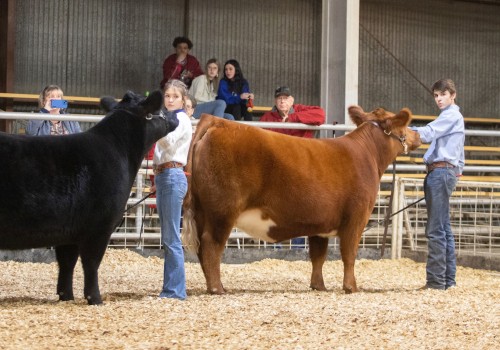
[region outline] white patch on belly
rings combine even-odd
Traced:
[[[253,209],[242,212],[236,221],[235,226],[249,235],[255,238],[271,243],[278,242],[270,238],[268,234],[271,227],[276,226],[276,223],[270,219],[262,220],[262,211],[259,209]]]
[[[333,230],[328,233],[320,234],[317,235],[317,236],[325,238],[328,238],[337,236],[337,230]]]

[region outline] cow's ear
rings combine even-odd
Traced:
[[[115,99],[114,97],[109,96],[105,96],[100,98],[100,104],[101,108],[107,112],[111,111],[118,103]]]
[[[348,109],[348,113],[352,121],[358,126],[363,123],[366,119],[366,114],[360,106],[350,106]]]
[[[156,90],[149,94],[149,96],[143,101],[139,104],[145,109],[146,113],[153,113],[159,110],[160,109],[163,102],[163,94],[160,90]]]
[[[407,108],[402,108],[392,119],[392,126],[395,127],[407,127],[410,123],[412,118],[412,114],[410,110]]]

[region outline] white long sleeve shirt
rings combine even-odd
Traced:
[[[176,115],[179,121],[179,124],[176,129],[157,141],[154,151],[153,164],[157,165],[172,161],[179,162],[185,166],[187,163],[187,159],[190,145],[192,138],[192,128],[190,119],[183,109],[176,111]]]
[[[213,85],[210,85],[208,81],[206,74],[198,76],[194,79],[190,88],[189,92],[196,100],[199,104],[207,102],[215,101],[218,92],[213,90]]]

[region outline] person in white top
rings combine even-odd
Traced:
[[[191,120],[196,119],[193,117],[193,113],[196,107],[196,101],[193,96],[192,96],[188,94],[185,98],[185,109],[186,113],[190,118]],[[195,132],[196,131],[196,127],[194,124],[192,127],[193,136]]]
[[[195,98],[196,106],[193,115],[194,118],[199,119],[202,113],[205,113],[231,120],[235,118],[230,114],[224,113],[226,106],[226,102],[223,100],[216,100],[219,83],[219,75],[220,65],[217,59],[212,58],[207,61],[205,68],[205,74],[201,75],[194,79],[188,93]]]
[[[153,158],[153,167],[155,175],[154,185],[152,191],[156,190],[156,201],[161,227],[161,240],[164,251],[164,277],[162,290],[160,294],[160,298],[174,298],[184,300],[186,296],[186,289],[183,248],[180,238],[180,227],[182,203],[187,191],[187,180],[183,168],[186,164],[192,135],[192,128],[190,119],[184,109],[187,86],[179,80],[168,80],[164,87],[164,106],[163,113],[175,113],[179,121],[179,125],[175,130],[156,142]]]

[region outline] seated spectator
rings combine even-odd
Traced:
[[[34,135],[38,136],[45,135],[64,135],[82,132],[79,123],[75,121],[42,120],[30,120],[27,125],[26,132],[29,135]],[[65,110],[60,108],[51,108],[51,100],[63,100],[63,91],[58,85],[47,85],[40,94],[39,101],[40,113],[45,113],[54,115],[65,114]]]
[[[325,112],[320,106],[310,106],[298,104],[294,104],[294,99],[289,88],[285,86],[280,86],[275,91],[275,105],[271,111],[264,114],[259,120],[263,122],[279,122],[302,123],[310,125],[322,125],[325,121]],[[309,130],[293,129],[274,129],[269,129],[269,130],[293,136],[309,138],[313,138],[313,131]],[[305,237],[298,237],[291,240],[292,248],[305,248]]]
[[[173,79],[177,79],[182,81],[189,87],[191,84],[193,79],[203,74],[199,61],[193,56],[188,53],[192,49],[193,45],[189,38],[185,37],[176,37],[172,44],[175,49],[175,52],[166,58],[163,64],[163,79],[160,85],[162,89],[167,81]]]
[[[298,104],[294,104],[294,99],[289,88],[285,86],[281,86],[275,90],[275,105],[271,111],[264,114],[259,120],[263,122],[277,122],[302,123],[310,125],[322,125],[325,121],[325,112],[320,106],[310,106]],[[287,129],[268,129],[273,131],[295,136],[310,138],[313,137],[313,130]]]
[[[196,99],[191,95],[189,94],[187,94],[184,99],[185,100],[184,105],[184,109],[186,113],[190,119],[195,119],[194,116],[194,112],[197,105]]]
[[[195,98],[191,95],[187,94],[184,99],[185,101],[184,105],[184,109],[186,113],[190,119],[196,119],[193,115],[197,107],[197,103]],[[196,130],[196,126],[194,124],[192,127],[193,136]]]
[[[247,103],[248,99],[254,99],[254,94],[250,92],[249,84],[244,77],[239,62],[233,59],[229,59],[224,66],[224,77],[220,81],[217,95],[217,99],[224,100],[227,106],[225,112],[230,114],[237,120],[241,120],[242,116],[245,121],[252,121],[252,114],[247,109]]]
[[[224,112],[226,108],[226,104],[224,100],[216,100],[219,83],[219,74],[220,66],[218,60],[214,58],[210,58],[207,62],[205,67],[206,73],[195,78],[192,83],[189,93],[195,98],[196,108],[193,115],[195,119],[199,119],[202,113],[210,114],[218,117],[222,117],[230,120],[234,120],[233,116]]]

